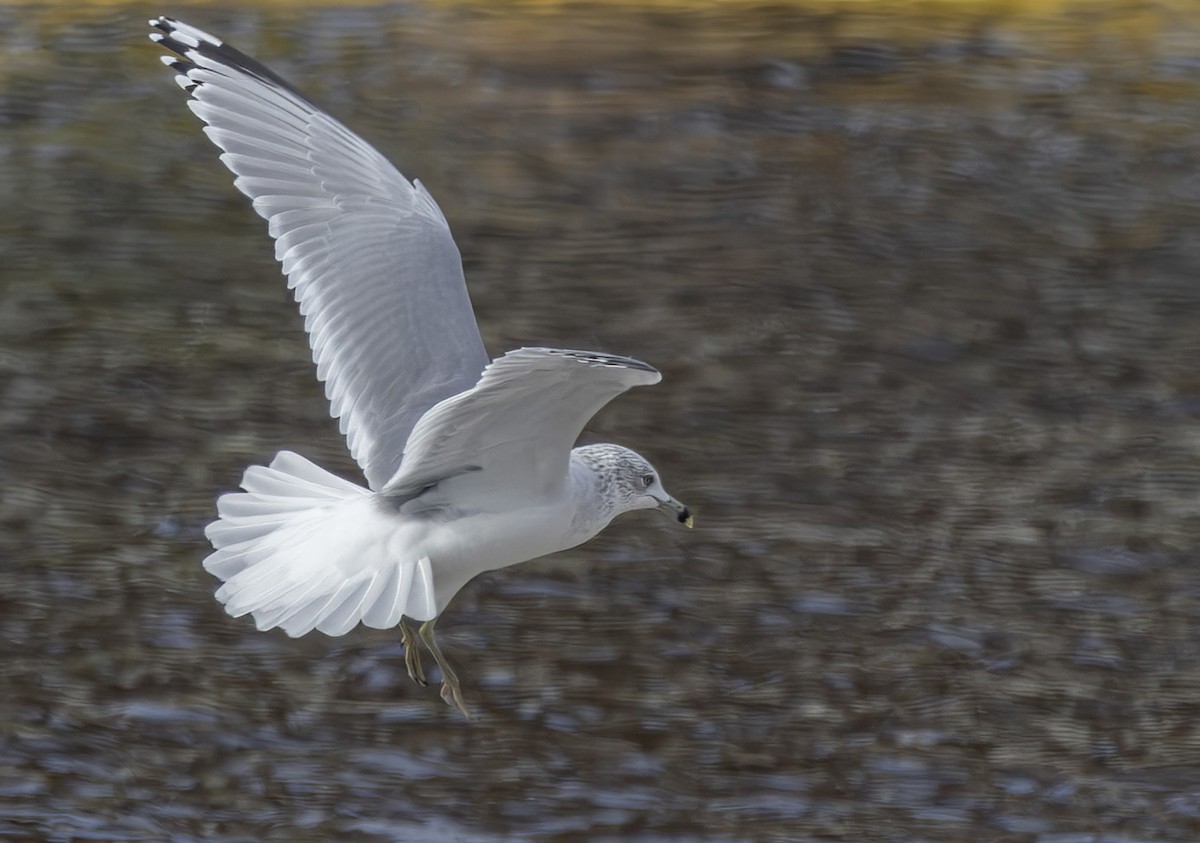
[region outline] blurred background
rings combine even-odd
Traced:
[[[0,839],[61,841],[962,841],[1089,843],[1200,840],[1200,372],[1200,6],[1181,2],[836,2],[477,3],[0,6],[0,590]],[[663,384],[624,396],[595,419],[590,435],[637,447],[698,516],[693,532],[646,512],[625,517],[580,549],[480,577],[454,599],[438,630],[481,722],[472,724],[407,679],[396,630],[291,639],[224,616],[201,564],[215,494],[235,487],[244,466],[286,447],[359,481],[324,400],[269,241],[146,38],[146,17],[164,12],[203,27],[271,65],[432,189],[457,235],[481,329],[493,354],[525,343],[592,348],[644,358],[663,370]]]

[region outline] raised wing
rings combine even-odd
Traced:
[[[351,452],[376,490],[397,472],[410,431],[424,412],[442,399],[473,387],[488,362],[467,293],[459,255],[445,219],[434,200],[419,182],[411,183],[377,151],[258,62],[199,29],[164,16],[149,23],[158,30],[149,37],[182,57],[163,56],[163,61],[178,72],[177,83],[193,97],[187,104],[207,125],[204,132],[223,152],[219,159],[236,175],[235,186],[252,199],[255,210],[268,221],[276,253],[304,317],[318,374]]]
[[[408,496],[452,478],[460,478],[459,491],[468,483],[472,490],[499,489],[512,496],[540,496],[553,493],[566,476],[571,449],[586,423],[601,407],[631,387],[659,383],[662,374],[649,365],[633,359],[590,352],[539,348],[521,348],[499,357],[488,366],[473,389],[446,399],[429,410],[413,428],[399,473],[382,488],[386,495]]]

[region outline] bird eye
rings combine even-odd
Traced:
[[[643,475],[641,479],[644,486],[648,488],[653,484],[654,480],[654,474],[647,474]]]

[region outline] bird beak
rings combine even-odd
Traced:
[[[673,517],[679,522],[689,528],[693,528],[693,518],[687,506],[673,498],[669,497],[658,505],[658,510],[669,516]]]

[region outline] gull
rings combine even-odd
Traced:
[[[457,676],[437,643],[434,626],[453,596],[476,575],[577,546],[595,536],[622,512],[657,508],[691,528],[690,510],[667,493],[655,468],[637,452],[611,443],[573,447],[589,418],[630,387],[659,383],[660,372],[637,359],[589,351],[523,347],[489,360],[476,325],[456,244],[438,204],[419,181],[409,181],[374,148],[261,63],[196,27],[166,16],[150,20],[151,39],[175,55],[162,55],[239,189],[267,222],[278,259],[304,319],[318,378],[367,487],[350,482],[287,450],[245,471],[238,491],[217,498],[218,518],[204,531],[214,550],[202,564],[223,583],[214,595],[233,618],[251,614],[259,631],[280,628],[293,638],[317,630],[331,636],[344,635],[360,623],[379,630],[400,626],[409,677],[426,686],[418,646],[405,618],[420,622],[418,633],[442,672],[441,698],[471,720]]]

